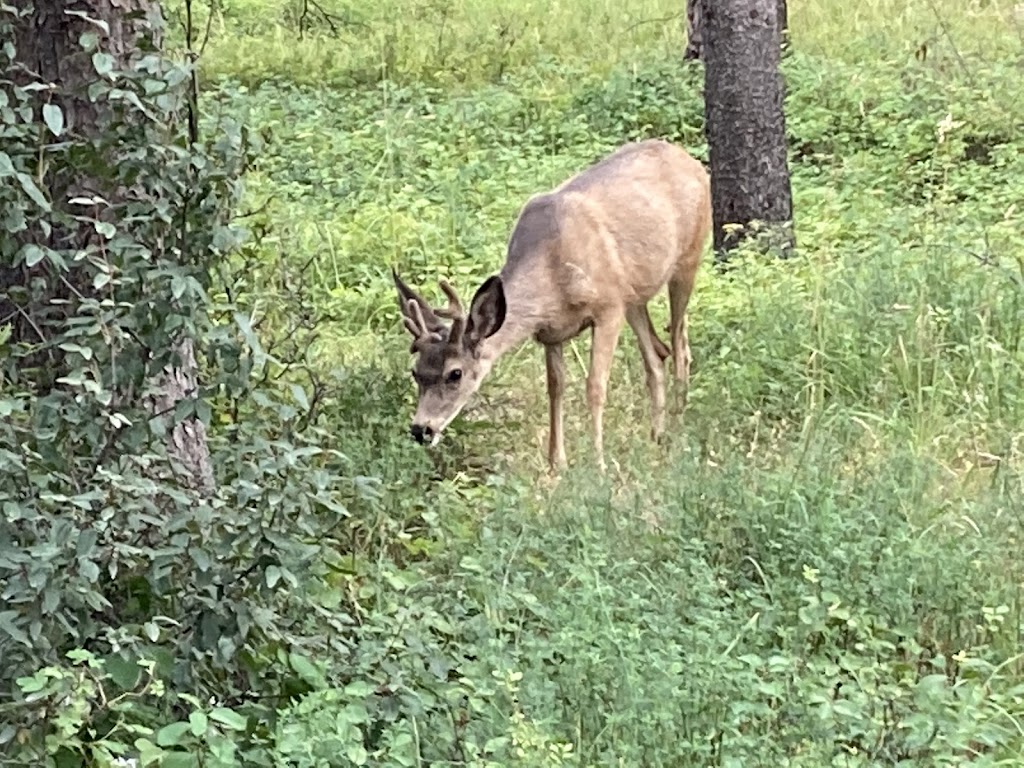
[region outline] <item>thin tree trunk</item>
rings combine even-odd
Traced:
[[[188,418],[175,423],[170,433],[168,450],[172,459],[178,463],[177,469],[192,488],[208,495],[214,490],[215,486],[211,457],[207,442],[205,424],[199,418]],[[165,366],[158,385],[158,395],[149,406],[153,414],[169,414],[165,418],[171,419],[176,403],[187,398],[194,398],[198,392],[197,367],[192,340],[186,338],[178,343],[175,349],[180,361],[179,367]]]
[[[104,40],[104,50],[115,58],[115,67],[122,68],[135,56],[161,45],[155,34],[160,11],[157,0],[68,0],[62,3],[37,0],[34,11],[22,18],[16,30],[15,41],[19,63],[25,68],[24,79],[59,84],[61,96],[54,99],[63,112],[66,131],[79,138],[102,135],[110,116],[87,96],[89,84],[97,78],[91,54],[83,50],[80,41],[84,33],[97,34]],[[195,418],[171,426],[168,449],[171,458],[190,486],[207,493],[213,489],[212,466],[203,423]],[[160,394],[148,399],[152,413],[171,419],[175,403],[195,395],[197,367],[192,340],[184,337],[174,346],[181,367],[166,366],[154,387]],[[13,318],[14,340],[36,344],[42,342],[29,318],[31,312],[69,312],[68,304],[53,304],[53,299],[67,299],[75,295],[90,295],[91,285],[49,284],[34,303],[15,305],[6,289],[0,302],[0,314]],[[65,208],[70,197],[99,195],[113,203],[123,200],[127,190],[105,188],[103,181],[84,175],[80,169],[67,164],[52,163],[44,179],[48,196],[56,208]],[[55,226],[49,236],[49,245],[55,249],[82,248],[96,235],[93,226],[87,222],[77,229],[63,230]],[[12,268],[5,265],[0,271],[0,286],[7,288],[27,288],[31,280],[45,276],[42,269]],[[39,92],[36,115],[52,94]],[[40,362],[52,367],[60,362],[51,358]],[[110,35],[101,31],[104,24]]]
[[[787,0],[777,0],[777,17],[781,48],[784,50],[788,48],[789,39],[788,10],[788,5]]]
[[[714,247],[719,259],[754,231],[753,222],[764,224],[758,231],[767,237],[762,246],[787,256],[793,247],[792,200],[787,157],[778,25],[778,8],[775,0],[701,0],[704,26],[705,98],[705,130],[709,146],[714,224]]]
[[[703,58],[702,52],[703,48],[703,25],[701,11],[702,0],[686,0],[687,42],[684,54],[684,60],[699,60]]]

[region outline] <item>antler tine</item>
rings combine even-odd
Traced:
[[[405,326],[413,336],[417,338],[422,335],[422,330],[419,328],[414,320],[407,316],[403,316],[403,319]]]
[[[445,279],[441,279],[439,282],[441,288],[448,300],[448,307],[444,309],[436,309],[434,314],[447,319],[456,319],[464,317],[464,311],[461,303],[455,290]]]
[[[466,327],[466,317],[461,303],[455,290],[445,279],[441,279],[439,283],[449,302],[448,307],[443,310],[434,310],[438,316],[452,319],[452,323],[448,338],[450,344],[457,345],[461,343],[463,333]]]
[[[406,326],[415,337],[413,346],[425,341],[441,341],[441,335],[430,330],[426,323],[421,309],[418,302],[411,298],[406,305],[410,314],[404,318]]]

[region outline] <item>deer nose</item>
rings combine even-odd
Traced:
[[[433,436],[433,430],[428,426],[425,427],[418,424],[413,424],[410,429],[410,433],[417,443],[422,444],[430,441]]]

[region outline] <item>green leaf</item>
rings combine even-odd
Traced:
[[[29,174],[19,172],[15,175],[23,189],[30,199],[46,212],[51,211],[51,206],[32,178]]]
[[[27,224],[23,207],[10,207],[3,218],[3,228],[10,233],[15,233],[23,231],[27,228]]]
[[[140,763],[143,767],[157,764],[166,753],[151,741],[144,738],[135,739],[134,746],[138,750]]]
[[[100,289],[109,283],[111,279],[111,275],[107,272],[101,271],[94,276],[93,285],[95,289]]]
[[[229,708],[219,707],[212,710],[209,714],[209,718],[231,729],[239,731],[244,731],[247,726],[247,719]]]
[[[142,627],[144,633],[152,642],[156,642],[159,637],[159,629],[155,623],[151,622],[145,622]]]
[[[20,612],[12,610],[0,611],[0,631],[6,633],[9,637],[27,647],[31,648],[32,644],[27,634],[15,623],[20,617]]]
[[[93,356],[93,349],[69,342],[65,342],[58,345],[60,349],[81,355],[86,360],[91,360]]]
[[[181,298],[188,286],[188,282],[186,278],[180,275],[173,275],[171,282],[171,290],[173,298],[177,300]]]
[[[138,682],[141,671],[140,667],[120,655],[112,655],[105,660],[105,668],[111,679],[123,690],[132,690]]]
[[[317,688],[322,687],[325,682],[321,673],[307,658],[300,654],[292,652],[288,655],[289,664],[302,680],[312,687]]]
[[[14,167],[9,155],[1,150],[0,152],[0,177],[4,177],[12,175],[15,173]]]
[[[98,538],[98,534],[95,528],[84,528],[80,531],[76,545],[76,554],[81,557],[87,556],[93,552]]]
[[[108,240],[113,238],[116,233],[116,228],[112,223],[101,221],[96,221],[94,224],[94,228],[96,232]]]
[[[80,371],[74,371],[68,375],[56,379],[57,383],[62,383],[74,387],[81,387],[84,385],[85,381]]]
[[[17,678],[15,682],[23,693],[34,693],[40,691],[45,687],[47,680],[47,676],[41,672],[37,672],[34,676]]]
[[[235,312],[233,316],[246,342],[253,354],[254,359],[258,362],[261,362],[265,356],[260,343],[251,325],[250,319],[246,314],[239,312]]]
[[[195,414],[197,419],[208,425],[211,423],[212,415],[211,407],[207,401],[203,400],[196,400],[195,407]]]
[[[86,12],[78,10],[65,10],[65,14],[69,16],[74,16],[82,19],[82,20],[94,25],[103,31],[105,35],[110,35],[110,29],[109,25],[105,20],[89,16]]]
[[[197,737],[201,737],[207,732],[208,726],[208,719],[205,713],[201,711],[196,711],[189,714],[189,721],[192,734]]]
[[[290,387],[292,394],[296,401],[303,410],[309,412],[310,405],[305,391],[303,387],[297,384],[292,384]]]
[[[108,76],[113,70],[115,62],[114,57],[107,53],[103,52],[97,52],[92,55],[92,62],[96,72],[101,76]]]
[[[347,756],[350,761],[356,765],[364,765],[367,763],[369,755],[363,744],[350,744],[347,749]]]
[[[58,137],[63,133],[64,127],[64,115],[60,106],[52,103],[43,104],[42,111],[43,119],[47,127],[54,136]]]
[[[493,754],[505,748],[510,743],[510,739],[505,736],[499,736],[488,739],[483,746],[483,752],[486,754]]]
[[[164,754],[160,761],[160,768],[196,768],[200,765],[198,757],[190,753],[182,752],[169,752]]]
[[[190,552],[193,560],[200,572],[207,572],[210,568],[212,564],[209,554],[204,549],[198,548],[191,548]]]
[[[82,49],[87,52],[91,52],[95,50],[99,41],[99,35],[95,32],[91,30],[86,30],[79,36],[79,44]]]
[[[84,649],[78,648],[70,650],[66,653],[66,657],[72,661],[78,663],[84,663],[92,669],[96,669],[101,666],[100,661],[96,659],[95,655]]]
[[[350,683],[345,687],[344,692],[346,696],[355,699],[364,698],[374,692],[374,686],[367,681],[359,680]]]
[[[265,575],[265,580],[268,588],[273,589],[280,579],[281,577],[281,569],[275,565],[271,565],[266,568]]]
[[[187,722],[179,721],[165,726],[158,731],[156,735],[157,744],[163,747],[178,746],[184,743],[186,734],[190,731],[191,725]]]
[[[43,260],[45,253],[39,246],[30,243],[25,245],[21,250],[21,255],[25,266],[29,268],[33,267]]]
[[[98,580],[100,572],[99,566],[94,561],[84,559],[79,561],[79,566],[80,572],[90,583],[94,583]]]
[[[54,611],[60,603],[60,591],[54,587],[47,587],[43,592],[43,612],[48,614]]]

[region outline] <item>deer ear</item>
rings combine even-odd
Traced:
[[[502,326],[505,320],[507,307],[503,284],[499,276],[495,275],[488,278],[480,287],[475,294],[470,307],[467,325],[464,335],[467,346],[475,346],[498,331]]]

